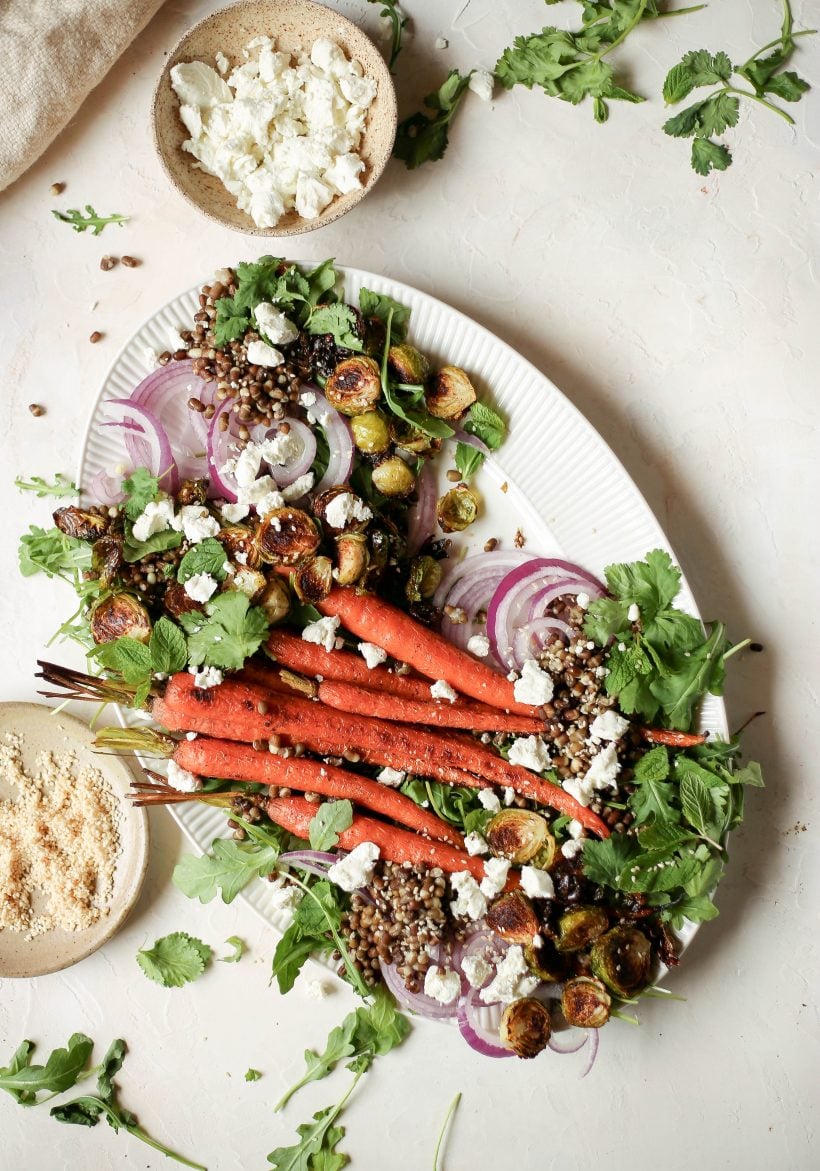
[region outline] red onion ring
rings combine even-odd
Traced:
[[[586,1065],[580,1075],[581,1079],[585,1078],[591,1071],[596,1060],[598,1053],[600,1041],[600,1029],[592,1029],[590,1031],[588,1056]]]
[[[559,1045],[554,1034],[551,1035],[548,1044],[548,1048],[553,1052],[560,1055],[570,1055],[579,1052],[587,1043],[589,1039],[589,1033],[595,1030],[590,1030],[586,1031],[582,1031],[584,1035],[583,1034],[577,1041],[573,1035],[573,1040],[566,1046]]]
[[[478,1018],[480,1007],[477,1000],[477,990],[472,991],[459,1001],[457,1014],[458,1026],[461,1034],[470,1047],[482,1055],[493,1058],[514,1057],[513,1051],[501,1045],[498,1034],[486,1028]]]
[[[298,437],[301,444],[301,452],[286,464],[265,464],[271,477],[279,487],[286,487],[309,471],[315,459],[317,444],[314,430],[302,421],[287,416],[283,421],[289,425],[290,433]],[[273,439],[279,434],[278,427],[256,427],[250,432],[252,442],[260,443],[265,439]]]
[[[469,433],[462,429],[457,429],[452,437],[452,442],[461,443],[472,447],[479,451],[487,457],[491,457],[491,451],[485,442],[476,436]]]
[[[108,475],[105,470],[101,468],[89,481],[86,490],[93,500],[102,505],[110,507],[121,503],[126,494],[122,490],[121,485],[122,479]]]
[[[151,412],[158,420],[173,443],[173,450],[181,478],[194,478],[203,474],[203,463],[207,437],[208,423],[201,412],[194,412],[187,404],[192,396],[207,406],[212,402],[216,387],[216,382],[207,383],[193,372],[191,360],[172,362],[153,371],[139,383],[129,397],[131,402]]]
[[[161,487],[174,493],[178,486],[178,471],[166,431],[153,412],[126,399],[114,399],[105,401],[104,408],[116,417],[113,422],[102,424],[123,430],[128,457],[134,467],[145,466],[158,478]]]
[[[568,643],[576,633],[568,624],[556,618],[544,617],[530,622],[515,632],[513,643],[513,654],[517,663],[522,665],[528,659],[541,652],[547,644],[546,636],[551,632],[564,638]],[[533,641],[537,644],[534,648]]]
[[[231,456],[230,446],[239,443],[238,436],[232,433],[230,425],[235,425],[235,416],[231,412],[233,399],[225,399],[215,412],[210,422],[206,445],[208,473],[213,495],[224,497],[228,502],[237,502],[239,489],[233,475],[223,471],[224,464]],[[223,431],[219,424],[219,419],[227,413],[230,421],[228,429]]]
[[[407,988],[395,965],[380,961],[381,972],[385,983],[401,1005],[411,1011],[427,1019],[436,1020],[451,1019],[457,1015],[460,1001],[445,1005],[421,992],[417,993],[410,992]]]
[[[327,468],[314,490],[318,493],[330,487],[347,483],[352,470],[354,457],[354,447],[349,425],[342,415],[334,409],[316,387],[305,385],[305,389],[314,394],[315,400],[307,409],[325,433],[330,454]]]
[[[416,483],[417,499],[408,512],[408,540],[407,551],[409,556],[415,556],[428,538],[434,536],[436,521],[437,486],[435,474],[429,461],[425,461]]]
[[[328,869],[339,860],[339,856],[329,852],[308,850],[286,852],[280,855],[279,861],[322,878],[326,877]]]

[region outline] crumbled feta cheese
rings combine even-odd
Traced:
[[[265,497],[272,493],[278,492],[278,487],[275,480],[269,475],[262,475],[251,479],[249,484],[239,486],[239,502],[254,506]]]
[[[542,935],[539,933],[535,933],[532,938],[531,945],[534,949],[540,949],[543,945],[544,941]]]
[[[242,488],[249,488],[254,482],[258,474],[261,462],[261,450],[256,443],[248,443],[235,460],[228,460],[221,470],[228,474],[232,474],[238,485]]]
[[[581,805],[585,807],[589,806],[594,796],[594,789],[586,783],[584,778],[576,777],[565,779],[562,783],[563,789]]]
[[[223,672],[216,667],[208,666],[188,669],[194,677],[194,686],[201,689],[207,689],[217,686],[223,682]]]
[[[296,910],[304,897],[302,891],[292,883],[280,877],[266,887],[272,911],[280,913],[288,926],[292,920]]]
[[[536,660],[530,659],[524,662],[521,672],[521,677],[514,684],[514,698],[518,702],[535,706],[540,706],[551,701],[554,689],[552,677],[537,664]]]
[[[440,36],[435,39],[434,46],[437,50],[446,50],[449,46],[449,42],[447,38]]]
[[[493,898],[502,891],[507,880],[510,864],[506,859],[493,857],[485,860],[484,865],[485,875],[480,884],[480,889],[487,898]]]
[[[262,366],[268,368],[276,368],[284,363],[284,355],[277,349],[260,340],[253,340],[246,346],[247,360],[249,364]]]
[[[303,986],[308,997],[319,1000],[325,998],[333,991],[333,987],[328,982],[317,980],[310,980]]]
[[[520,945],[512,945],[498,965],[495,976],[491,983],[480,992],[480,999],[487,1004],[498,1002],[506,1004],[528,995],[537,987],[539,980],[530,973]]]
[[[634,623],[638,621],[640,617],[640,611],[639,606],[634,602],[629,608],[627,612],[627,619],[630,623]]]
[[[555,892],[553,880],[548,872],[532,866],[524,865],[521,870],[521,888],[528,897],[532,899],[541,898],[539,899],[554,898]]]
[[[338,194],[346,194],[362,187],[361,177],[365,169],[365,165],[358,155],[352,152],[348,152],[337,157],[324,173],[323,178]]]
[[[281,493],[286,503],[287,502],[301,499],[306,493],[310,491],[314,483],[314,472],[307,472],[300,476],[290,484],[282,488]]]
[[[324,521],[330,528],[342,530],[351,522],[367,522],[372,518],[373,514],[371,509],[356,496],[349,492],[339,493],[331,499],[324,511]]]
[[[450,904],[453,915],[457,917],[468,918],[474,921],[483,918],[487,910],[487,899],[481,890],[477,882],[468,871],[453,873],[450,879],[451,885],[457,897]]]
[[[377,780],[383,784],[390,787],[397,787],[404,781],[406,774],[404,771],[396,770],[386,765],[377,775]]]
[[[380,848],[373,843],[365,841],[356,846],[348,855],[330,867],[327,872],[328,879],[345,891],[350,892],[365,887],[372,877],[375,865],[380,856]]]
[[[340,624],[340,618],[333,616],[325,616],[305,626],[301,636],[304,641],[322,646],[329,652],[335,648],[336,633]]]
[[[219,513],[226,524],[235,524],[240,522],[248,515],[250,508],[248,503],[229,503],[222,506]]]
[[[157,501],[149,502],[142,513],[134,522],[132,530],[134,540],[138,542],[145,542],[153,535],[172,527],[176,527],[173,502],[169,499],[164,498]]]
[[[568,841],[563,843],[560,849],[562,856],[567,859],[572,859],[583,850],[583,841]]]
[[[285,345],[292,343],[298,336],[298,329],[282,312],[269,302],[260,302],[253,311],[258,329],[272,346]]]
[[[607,709],[593,720],[589,730],[590,736],[595,739],[606,741],[617,741],[623,736],[629,726],[629,721],[620,715],[613,709]]]
[[[168,761],[167,781],[169,786],[179,792],[190,793],[200,790],[202,786],[201,778],[182,768],[172,760]]]
[[[270,466],[284,466],[299,458],[302,454],[304,449],[303,440],[296,431],[278,431],[271,436],[263,440],[259,445],[262,460]]]
[[[478,657],[483,658],[489,654],[490,648],[490,640],[486,635],[480,634],[472,636],[467,643],[467,651]]]
[[[217,51],[215,55],[215,62],[220,74],[224,76],[230,68],[230,63],[228,59],[221,51]]]
[[[492,73],[482,68],[473,70],[467,87],[480,98],[484,101],[489,101],[492,99],[494,86],[494,77]]]
[[[181,103],[208,111],[217,105],[231,103],[233,95],[225,81],[214,70],[203,62],[196,61],[175,65],[171,71],[172,85]]]
[[[578,820],[572,819],[567,826],[567,831],[573,840],[580,840],[584,835],[584,827]]]
[[[541,773],[550,767],[550,758],[547,746],[543,739],[535,734],[527,737],[518,737],[510,746],[508,759],[511,764],[522,766],[537,773]]]
[[[285,504],[285,499],[281,492],[275,490],[267,493],[256,501],[255,505],[257,516],[261,519],[265,518],[271,513],[280,508]],[[273,526],[276,531],[280,531],[281,525],[276,517],[274,519]]]
[[[218,582],[214,577],[206,573],[192,575],[184,584],[185,593],[194,601],[203,603],[208,601],[218,589]]]
[[[373,669],[387,660],[387,652],[382,648],[372,643],[366,642],[359,642],[358,648],[365,661],[368,668]]]
[[[463,958],[461,964],[462,971],[471,987],[478,990],[488,979],[492,972],[491,966],[482,955],[471,955]]]
[[[620,772],[621,767],[617,757],[617,752],[614,744],[610,743],[595,755],[584,779],[597,790],[605,788],[616,789],[616,779]]]
[[[476,856],[488,853],[489,849],[488,845],[484,837],[476,831],[471,831],[464,839],[464,843],[468,854],[472,856]]]
[[[182,525],[182,530],[186,539],[193,544],[199,543],[207,538],[216,536],[221,527],[218,521],[209,513],[208,509],[201,505],[186,505],[179,511],[179,519]]]
[[[442,699],[454,703],[458,697],[457,693],[451,685],[444,680],[438,680],[430,686],[431,696],[435,699]]]
[[[198,738],[198,732],[185,732],[185,739],[190,741],[194,740]]]
[[[590,595],[586,593],[582,592],[576,595],[576,602],[579,608],[585,610],[589,607],[590,601]]]
[[[450,1004],[457,999],[461,991],[461,979],[455,971],[444,969],[436,965],[431,965],[425,973],[424,988],[424,994],[444,1005]]]
[[[501,808],[501,803],[497,795],[490,788],[484,788],[479,791],[478,798],[481,805],[486,809],[492,812],[498,812]]]
[[[316,394],[312,391],[305,391],[300,395],[299,402],[303,407],[307,408],[315,404],[316,400]]]

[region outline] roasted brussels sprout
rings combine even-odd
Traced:
[[[597,979],[585,976],[579,976],[567,981],[563,987],[561,1004],[563,1016],[570,1025],[583,1028],[599,1028],[606,1024],[610,1017],[611,999],[604,985]]]
[[[494,816],[487,826],[484,835],[493,853],[504,857],[518,865],[530,862],[546,844],[549,832],[545,819],[537,813],[521,809],[511,808],[502,810]]]
[[[385,323],[380,317],[370,317],[364,319],[365,336],[364,341],[364,352],[380,361],[383,351],[386,338],[386,328]]]
[[[463,369],[453,366],[445,366],[429,381],[425,394],[428,412],[438,418],[452,420],[458,418],[476,401],[477,395],[469,378]]]
[[[355,445],[359,450],[367,454],[380,454],[386,451],[391,441],[390,429],[385,418],[379,410],[371,410],[351,418],[350,425]]]
[[[349,585],[357,583],[368,569],[369,556],[366,538],[363,534],[356,533],[342,534],[336,538],[336,557],[337,565],[333,572],[333,576],[339,585]]]
[[[265,587],[267,583],[265,576],[257,569],[250,569],[240,564],[233,567],[234,571],[225,578],[224,589],[243,593],[254,601]]]
[[[344,484],[329,488],[316,497],[313,502],[313,513],[320,520],[330,534],[353,532],[363,532],[372,518],[372,511],[357,494]]]
[[[312,604],[322,600],[329,594],[333,584],[332,569],[332,563],[328,557],[324,556],[308,557],[299,564],[292,578],[293,587],[298,597],[303,603]]]
[[[544,982],[551,983],[560,983],[567,971],[567,960],[556,952],[555,948],[548,940],[544,940],[538,948],[531,943],[524,946],[524,957],[530,971]]]
[[[578,951],[586,947],[606,931],[609,925],[608,916],[602,908],[593,906],[581,906],[565,912],[560,918],[558,926],[559,935],[556,944],[557,950],[562,953]]]
[[[249,526],[236,524],[223,527],[219,532],[217,538],[225,549],[228,556],[231,560],[236,560],[239,553],[244,560],[244,564],[251,568],[255,568],[259,562],[259,556],[254,541],[254,533]]]
[[[371,526],[367,533],[368,553],[368,560],[365,580],[363,584],[368,589],[372,589],[377,584],[389,562],[391,554],[391,542],[389,534],[384,528]]]
[[[411,564],[405,590],[408,601],[417,602],[431,598],[435,593],[443,577],[442,563],[427,555],[414,558]]]
[[[89,615],[90,628],[95,643],[100,644],[111,642],[124,635],[143,643],[147,643],[151,637],[152,625],[147,609],[130,593],[116,593],[105,597],[94,606]]]
[[[287,584],[282,578],[272,578],[267,584],[259,597],[255,599],[255,604],[262,608],[270,624],[275,625],[283,621],[289,614],[291,607],[291,595]]]
[[[352,416],[360,415],[370,410],[381,398],[381,378],[379,366],[372,358],[360,355],[346,359],[337,365],[325,384],[325,395],[331,405],[344,414]]]
[[[403,497],[408,495],[413,489],[415,485],[415,474],[405,461],[398,455],[384,457],[375,464],[372,473],[372,484],[383,495],[389,497]]]
[[[185,590],[183,585],[173,580],[166,588],[163,597],[163,606],[168,613],[177,618],[186,613],[203,610],[203,605],[191,599]]]
[[[394,416],[390,422],[390,430],[393,441],[400,449],[416,454],[422,454],[438,448],[441,442],[403,420]]]
[[[523,945],[531,945],[534,936],[540,932],[541,926],[531,902],[520,890],[513,890],[497,898],[490,907],[486,917],[489,927],[505,940]]]
[[[590,953],[591,970],[619,997],[628,998],[648,984],[651,965],[651,944],[645,935],[635,927],[620,924],[602,935],[595,942]]]
[[[388,363],[391,371],[399,382],[407,384],[423,384],[428,378],[430,371],[430,366],[427,358],[414,347],[405,343],[390,346],[388,354]]]
[[[57,528],[67,536],[84,540],[94,540],[106,533],[109,527],[110,521],[108,517],[80,509],[74,505],[57,509],[53,514],[53,519]]]
[[[176,494],[176,502],[179,507],[194,505],[205,505],[207,498],[208,481],[204,479],[187,479],[182,481]]]
[[[92,569],[101,584],[107,589],[112,585],[117,573],[123,562],[123,543],[121,537],[109,535],[99,538],[92,547]]]
[[[309,556],[316,552],[321,539],[317,525],[307,513],[295,508],[285,507],[274,510],[266,516],[259,529],[256,540],[256,545],[259,556],[265,562],[279,564],[294,565],[303,557]]]
[[[465,485],[459,484],[440,498],[437,505],[437,518],[439,526],[446,533],[462,531],[475,521],[478,514],[478,500],[474,493]]]
[[[551,1023],[549,1011],[540,1001],[530,997],[525,997],[508,1004],[503,1013],[500,1024],[500,1037],[503,1045],[511,1049],[521,1058],[533,1058],[547,1047],[551,1033]]]

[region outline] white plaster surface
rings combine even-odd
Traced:
[[[734,839],[717,921],[703,929],[668,986],[686,1001],[642,1005],[640,1029],[616,1021],[604,1031],[597,1067],[581,1082],[577,1057],[494,1063],[471,1054],[455,1030],[419,1024],[404,1049],[378,1062],[345,1114],[354,1167],[408,1171],[430,1166],[437,1128],[455,1091],[465,1093],[446,1148],[447,1171],[691,1168],[802,1171],[816,1166],[820,1074],[818,1014],[818,911],[817,638],[820,301],[817,264],[820,97],[815,89],[795,110],[798,132],[756,108],[731,135],[737,161],[725,175],[701,180],[688,169],[687,145],[662,135],[663,104],[613,107],[609,125],[597,127],[590,113],[522,91],[464,105],[445,161],[410,174],[395,162],[362,206],[336,224],[286,247],[295,260],[326,257],[395,276],[464,310],[521,350],[565,391],[614,447],[665,526],[704,611],[766,646],[734,662],[727,697],[732,726],[764,710],[745,735],[749,754],[763,762],[769,787],[749,794],[746,824]],[[15,473],[73,472],[85,419],[104,373],[126,339],[154,308],[216,267],[271,249],[200,219],[166,184],[149,139],[149,97],[165,51],[214,4],[170,0],[41,161],[0,199],[2,468],[6,504],[0,511],[0,699],[35,699],[34,664],[56,624],[64,597],[51,582],[17,577],[15,546],[21,528],[46,521],[48,504],[13,491]],[[279,1116],[271,1106],[302,1069],[302,1049],[318,1045],[354,1002],[342,987],[318,1002],[300,985],[284,1000],[267,983],[274,938],[247,906],[191,903],[170,885],[171,870],[186,845],[168,815],[155,812],[149,876],[135,914],[114,942],[68,973],[0,985],[0,1064],[26,1036],[47,1051],[81,1029],[103,1046],[123,1035],[131,1049],[121,1076],[122,1098],[151,1133],[216,1171],[263,1167],[269,1150],[292,1141],[298,1124],[343,1093],[346,1073],[309,1088]],[[557,17],[538,0],[408,0],[417,32],[399,71],[402,109],[450,66],[490,65],[511,36]],[[161,1157],[122,1134],[65,1127],[0,1095],[0,1168],[45,1171],[169,1166]],[[723,0],[704,13],[639,31],[627,52],[637,88],[657,95],[666,69],[686,48],[725,48],[739,58],[774,34],[779,5],[761,0]],[[196,985],[168,992],[145,980],[133,960],[136,949],[172,930],[188,930],[215,945],[238,933],[250,948],[238,966],[215,963]],[[79,236],[50,216],[50,208],[86,204],[134,216],[127,228]],[[98,259],[107,252],[139,256],[141,268],[101,273]],[[820,44],[806,43],[797,68],[820,85]],[[376,28],[378,12],[350,0],[339,8]],[[819,23],[817,4],[797,0],[796,16]],[[249,1065],[264,1071],[261,1082],[243,1082]],[[40,419],[25,409],[33,400],[47,407]],[[58,179],[68,186],[57,200],[48,191]]]

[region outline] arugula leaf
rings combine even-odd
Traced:
[[[244,1080],[247,1082],[254,1082],[259,1080],[262,1076],[262,1072],[254,1068],[249,1068],[244,1075]]]
[[[176,932],[157,940],[153,948],[138,951],[137,960],[145,975],[150,979],[166,988],[179,987],[198,978],[202,973],[212,953],[211,948],[197,939],[183,932]]]
[[[142,559],[150,554],[168,551],[181,545],[183,538],[183,534],[175,529],[169,528],[155,533],[142,542],[134,540],[132,526],[126,522],[123,546],[123,558],[126,563],[131,564]]]
[[[347,976],[356,991],[366,998],[370,991],[353,964],[348,947],[340,934],[341,918],[348,901],[343,892],[325,879],[309,885],[292,873],[289,879],[303,891],[304,896],[296,910],[293,922],[277,946],[273,961],[273,973],[283,994],[290,990],[306,959],[313,953],[337,949],[341,954]]]
[[[428,413],[424,404],[424,389],[421,385],[417,387],[399,386],[392,381],[389,372],[389,351],[391,346],[393,309],[389,308],[387,313],[386,330],[380,370],[381,385],[386,404],[393,414],[425,433],[440,438],[448,438],[454,434],[453,428],[440,419],[434,417]]]
[[[232,954],[220,958],[220,962],[235,963],[241,959],[245,950],[245,944],[242,939],[235,935],[230,937],[225,941],[227,946],[232,948]]]
[[[337,345],[353,351],[361,351],[363,347],[358,331],[358,318],[350,306],[343,304],[321,305],[313,311],[306,325],[307,332],[312,335],[331,334]]]
[[[292,923],[280,939],[275,950],[272,965],[272,976],[276,978],[280,993],[284,995],[292,989],[298,975],[308,958],[313,954],[333,950],[332,941],[323,937],[319,938],[304,935],[297,924]]]
[[[506,424],[499,414],[481,401],[477,401],[472,406],[464,425],[464,430],[482,440],[491,451],[495,451],[500,447],[506,436]]]
[[[268,618],[262,608],[251,605],[247,596],[238,591],[228,591],[217,595],[206,604],[206,619],[198,612],[183,614],[179,619],[188,635],[188,652],[190,665],[195,666],[205,665],[228,669],[238,669],[262,644],[269,628]]]
[[[468,87],[472,72],[463,75],[457,70],[451,70],[441,86],[424,97],[423,104],[430,113],[420,111],[403,120],[398,127],[393,151],[393,155],[404,162],[408,169],[413,169],[429,161],[436,161],[442,157],[448,146],[450,125],[459,108]]]
[[[468,444],[459,441],[456,448],[455,459],[456,468],[465,480],[474,475],[483,465],[485,458],[484,453]]]
[[[309,837],[311,848],[320,851],[330,850],[338,844],[340,833],[352,826],[353,814],[353,808],[350,800],[326,801],[319,805],[317,812],[310,822],[309,829]]]
[[[205,539],[188,550],[180,561],[177,573],[177,581],[183,584],[192,577],[199,574],[207,574],[219,581],[223,581],[227,575],[227,555],[223,546],[219,541],[212,537]]]
[[[34,492],[38,498],[54,497],[55,498],[78,495],[79,491],[75,483],[67,479],[63,474],[58,472],[55,476],[54,481],[50,483],[42,477],[32,476],[30,480],[25,480],[21,475],[15,478],[14,483],[18,490]]]
[[[279,854],[278,848],[272,845],[262,845],[252,842],[218,839],[212,843],[212,854],[198,856],[184,855],[173,871],[172,882],[188,897],[197,899],[202,903],[209,903],[220,893],[223,903],[230,904],[236,896],[253,878],[266,876],[275,870]]]
[[[411,313],[411,309],[385,294],[378,294],[362,286],[359,295],[359,309],[364,318],[376,318],[387,324],[388,314],[392,309],[392,336],[399,341],[403,341],[406,337]],[[379,0],[371,0],[372,3]]]
[[[18,549],[19,567],[22,576],[31,576],[42,571],[49,577],[60,577],[73,583],[82,572],[91,568],[91,544],[66,535],[55,527],[47,530],[31,524],[28,533],[21,536]]]
[[[313,1116],[313,1122],[300,1125],[297,1129],[300,1139],[299,1143],[291,1147],[275,1149],[266,1157],[277,1171],[316,1171],[317,1167],[324,1171],[337,1171],[349,1162],[349,1157],[335,1150],[338,1143],[344,1136],[344,1128],[332,1126],[358,1079],[358,1074],[350,1089],[338,1105],[316,1112]]]
[[[113,214],[109,216],[100,216],[89,203],[85,208],[85,214],[78,209],[69,209],[64,212],[52,209],[52,215],[62,222],[69,223],[75,232],[84,232],[91,228],[93,236],[99,236],[108,224],[118,224],[123,227],[130,217],[117,214]]]
[[[136,469],[123,481],[122,488],[127,495],[122,508],[128,518],[134,522],[144,511],[147,505],[156,500],[159,493],[159,480],[148,469],[141,467]]]
[[[34,1044],[27,1040],[23,1041],[14,1054],[8,1066],[0,1068],[0,1088],[6,1091],[21,1105],[29,1106],[37,1104],[37,1093],[59,1094],[75,1085],[84,1072],[93,1048],[93,1041],[84,1034],[75,1032],[69,1039],[66,1047],[53,1050],[43,1065],[31,1064],[31,1056],[34,1050]]]

